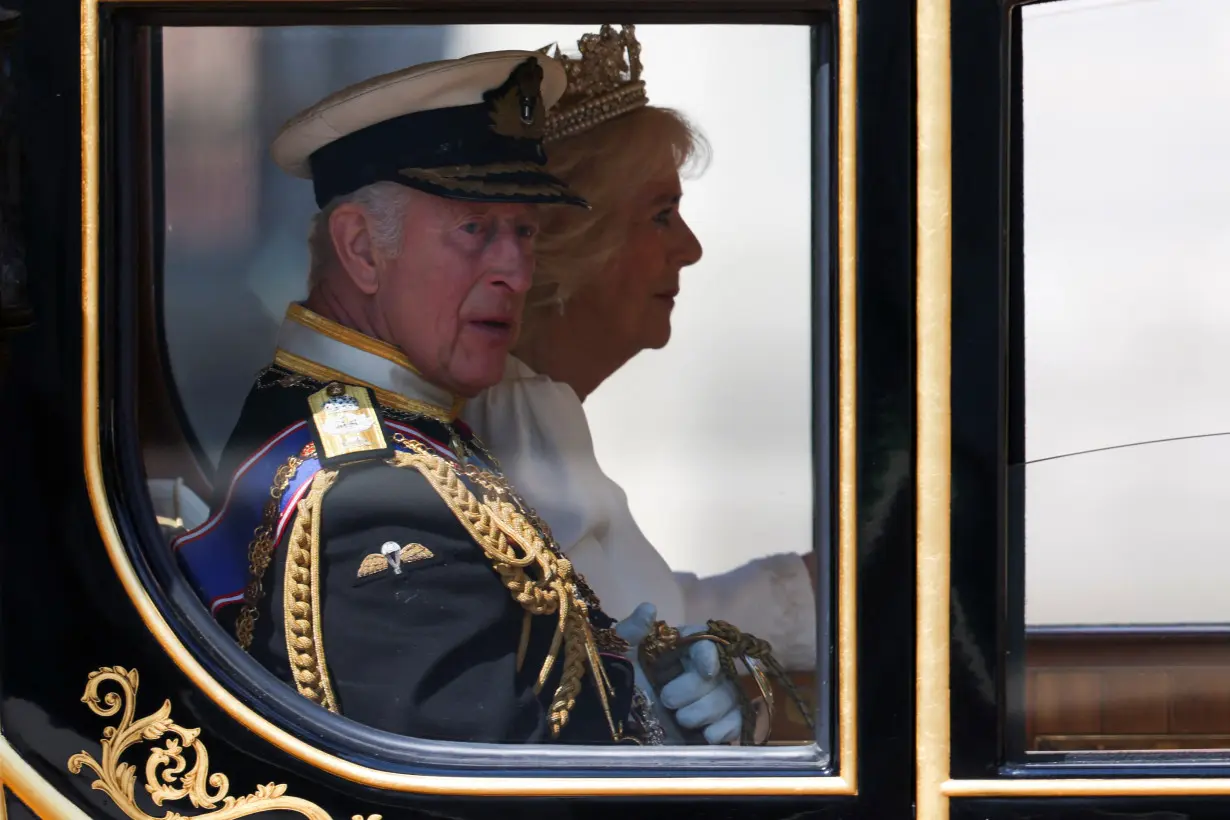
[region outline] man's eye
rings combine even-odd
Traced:
[[[668,226],[670,225],[671,218],[673,215],[673,209],[668,209],[655,214],[654,221],[661,225]]]
[[[481,224],[477,222],[470,222],[462,225],[460,229],[469,234],[478,234],[482,228]]]
[[[532,238],[537,234],[538,230],[536,226],[520,226],[517,230],[518,235],[524,238]]]

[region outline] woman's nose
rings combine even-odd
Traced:
[[[703,254],[703,247],[687,223],[681,220],[682,233],[678,253],[678,257],[682,267],[693,265],[699,261]]]

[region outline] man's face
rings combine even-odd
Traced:
[[[418,194],[411,199],[404,216],[402,249],[398,257],[376,259],[379,285],[374,302],[386,339],[402,349],[426,379],[459,395],[470,397],[502,380],[506,356],[518,337],[526,293],[531,285],[534,266],[534,238],[538,228],[536,206],[525,204],[471,203]]]

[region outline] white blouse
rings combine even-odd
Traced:
[[[777,657],[788,669],[809,670],[816,666],[816,597],[801,556],[791,553],[772,554],[720,575],[701,578],[692,573],[674,572],[636,524],[624,491],[599,467],[583,406],[570,386],[538,374],[515,357],[509,357],[503,381],[466,403],[462,416],[499,460],[510,483],[549,526],[561,548],[601,600],[604,610],[616,619],[627,617],[643,601],[656,605],[659,618],[672,625],[702,624],[709,619],[721,619],[770,642]]]

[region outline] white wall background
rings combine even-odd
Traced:
[[[1225,0],[1069,0],[1024,8],[1024,100],[1027,460],[1170,437],[1230,431],[1230,3]],[[1040,463],[1027,468],[1027,623],[1047,624],[1230,622],[1230,440],[1229,436],[1122,449]]]

